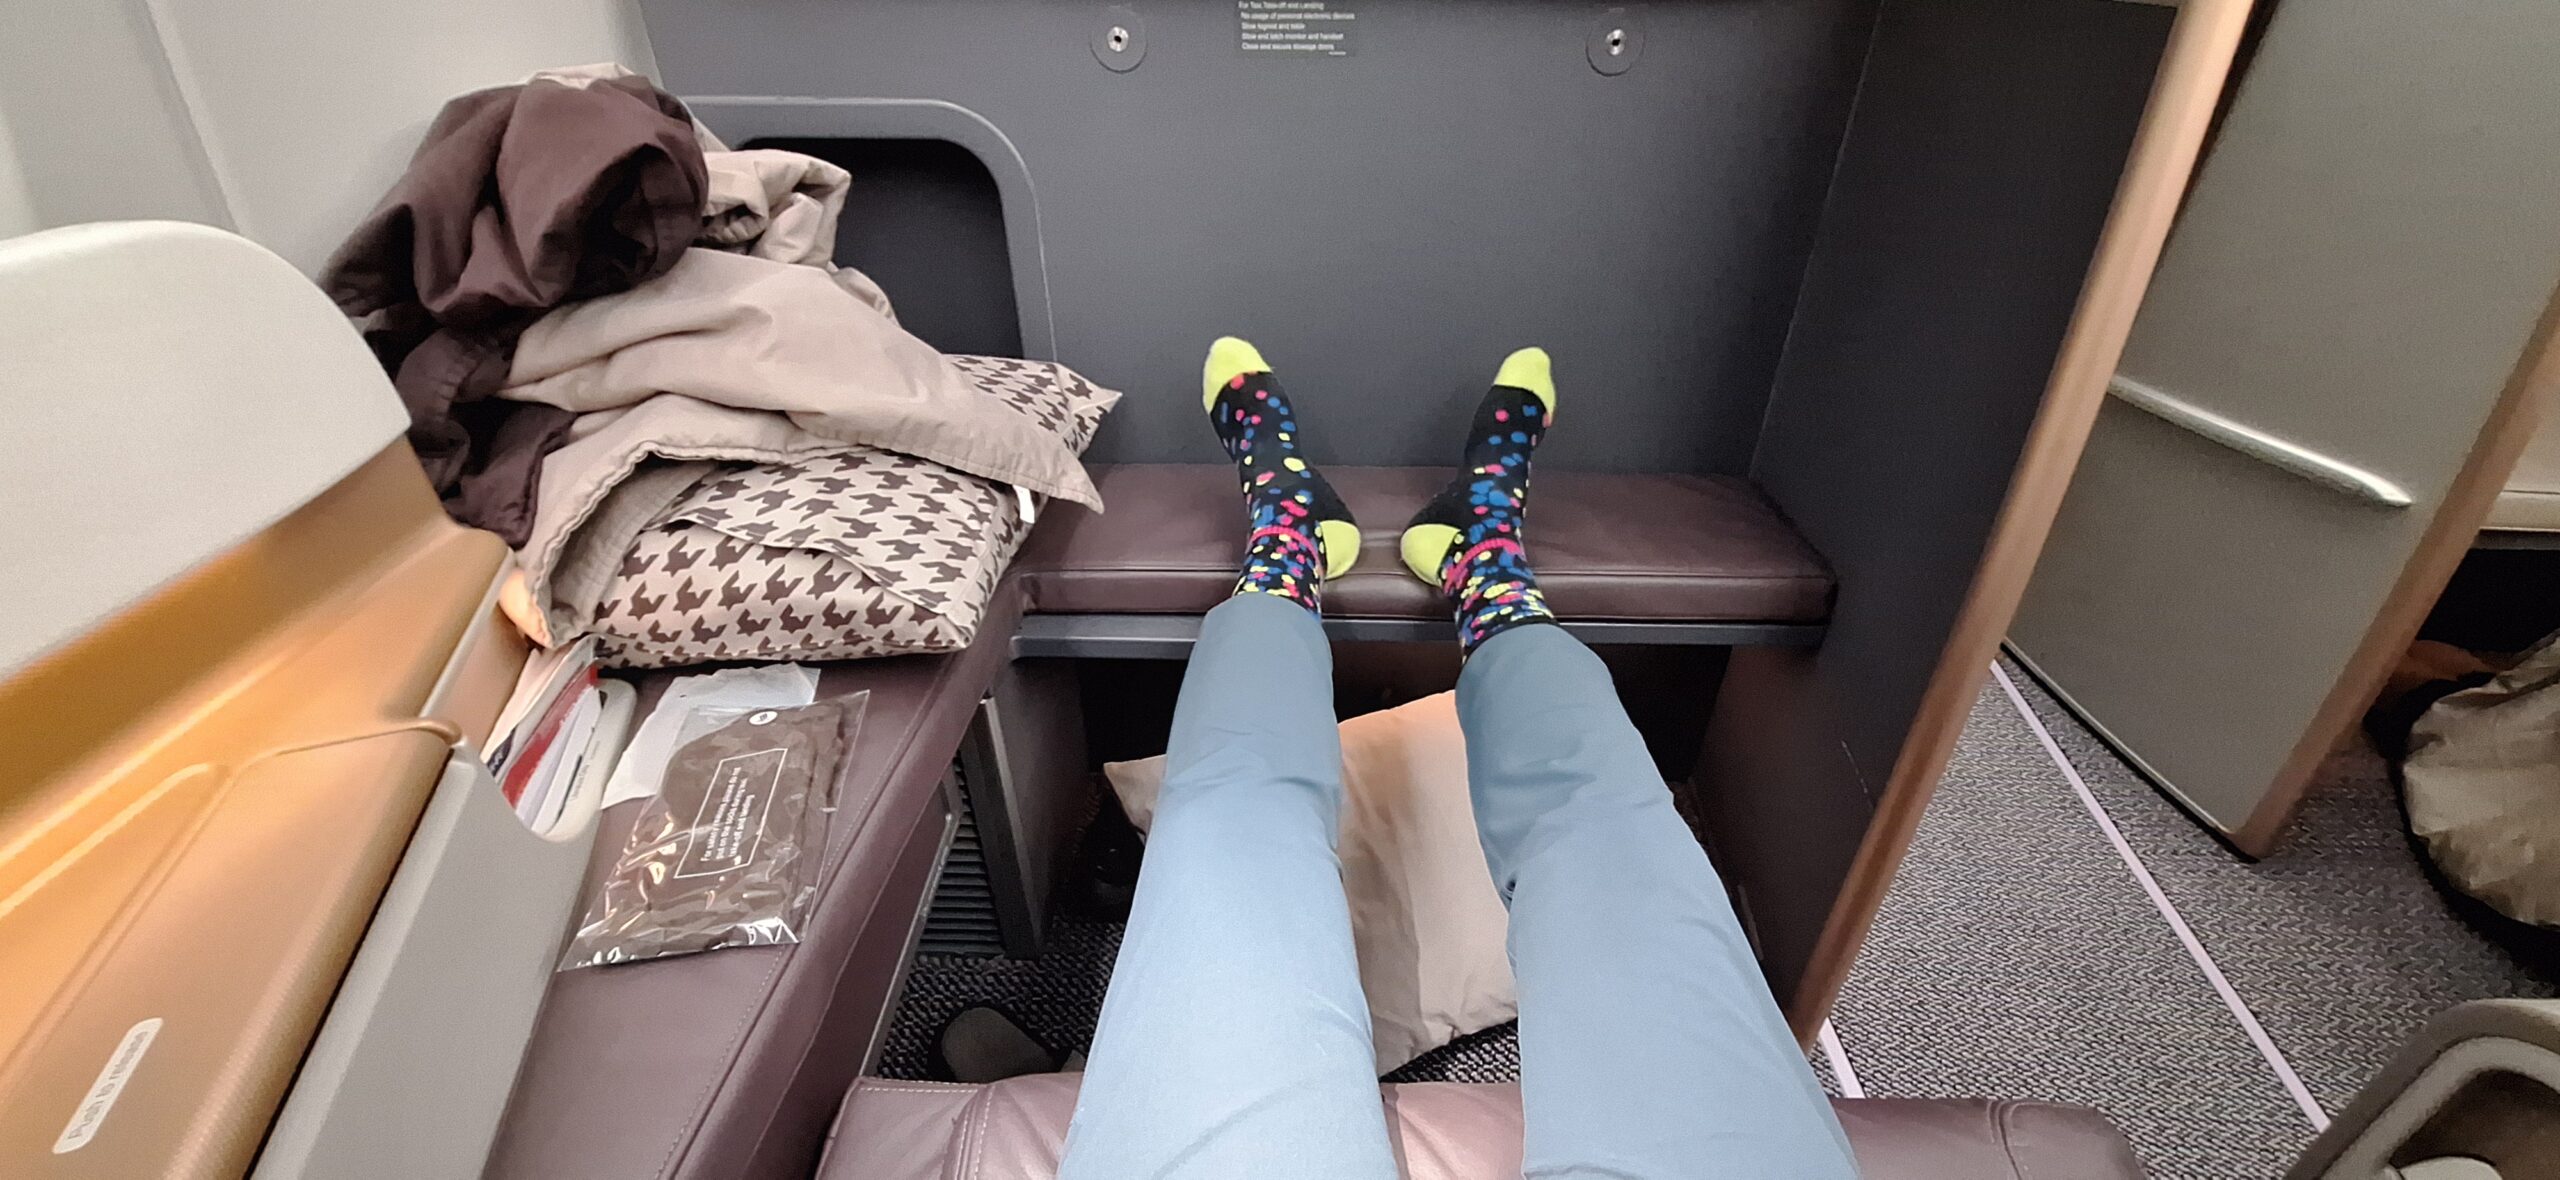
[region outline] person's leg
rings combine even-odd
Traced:
[[[1519,990],[1529,1177],[1848,1179],[1856,1175],[1843,1134],[1773,999],[1716,873],[1679,814],[1645,745],[1619,704],[1608,671],[1594,654],[1557,626],[1527,626],[1495,634],[1474,651],[1459,681],[1458,700],[1480,833],[1493,876],[1511,907],[1511,948]]]
[[[1342,785],[1327,643],[1316,616],[1323,576],[1340,573],[1358,544],[1347,515],[1294,452],[1295,418],[1251,348],[1222,340],[1207,372],[1212,415],[1243,470],[1254,533],[1236,595],[1206,617],[1176,707],[1163,782],[1135,896],[1061,1165],[1061,1180],[1151,1180],[1165,1177],[1384,1180],[1396,1176],[1335,847]]]
[[[1477,821],[1492,876],[1511,911],[1510,939],[1519,995],[1528,1178],[1851,1180],[1856,1173],[1843,1133],[1771,996],[1715,871],[1683,821],[1599,658],[1553,623],[1522,549],[1529,457],[1555,406],[1544,354],[1515,354],[1480,410],[1464,473],[1406,535],[1406,561],[1449,593],[1468,658],[1457,688]]]

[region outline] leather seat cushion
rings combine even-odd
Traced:
[[[1053,1074],[1016,1078],[985,1087],[864,1078],[849,1093],[818,1180],[1049,1180],[1054,1176],[1082,1075]],[[2053,1103],[1976,1100],[1834,1099],[1834,1106],[1853,1145],[1864,1180],[2140,1180],[2144,1173],[2120,1133],[2094,1109]],[[1382,1086],[1402,1169],[1410,1180],[1508,1180],[1521,1174],[1521,1118],[1517,1086],[1421,1083]]]
[[[1823,561],[1748,481],[1723,477],[1542,471],[1534,477],[1530,540],[1542,587],[1559,615],[1576,621],[1821,621],[1828,613],[1833,581]],[[1234,469],[1223,465],[1095,465],[1091,470],[1109,511],[1099,514],[1066,504],[1052,505],[1015,563],[1033,613],[1204,613],[1231,593],[1246,531]],[[1396,551],[1401,528],[1450,476],[1440,468],[1328,467],[1324,471],[1363,526],[1366,542],[1355,570],[1325,590],[1326,613],[1337,617],[1445,619],[1447,612],[1437,593],[1404,570]]]
[[[1019,595],[1000,588],[977,643],[960,653],[822,664],[821,696],[871,692],[854,752],[839,772],[836,803],[818,895],[796,945],[750,947],[567,972],[554,976],[485,1175],[492,1180],[645,1180],[649,1178],[805,1180],[822,1150],[827,1128],[889,1006],[932,876],[949,812],[941,786],[980,700],[1004,663],[1019,614]],[[602,820],[584,897],[619,853],[638,807],[632,804],[610,809]]]

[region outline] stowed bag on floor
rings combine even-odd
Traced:
[[[644,804],[620,855],[588,909],[560,966],[563,970],[700,952],[723,947],[797,943],[819,879],[839,769],[858,735],[869,693],[858,693],[795,708],[697,711],[665,769],[659,795]]]
[[[2450,883],[2509,917],[2560,931],[2560,633],[2543,639],[2514,666],[2481,685],[2449,694],[2430,707],[2412,727],[2403,773],[2410,826]]]

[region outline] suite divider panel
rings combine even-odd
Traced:
[[[1810,651],[1742,651],[1704,755],[1730,867],[1752,901],[1774,981],[1786,988],[1808,958],[1900,751],[1981,558],[2066,329],[2146,96],[2172,11],[2133,4],[2039,0],[1914,0],[1886,4],[1755,458],[1753,475],[1832,564],[1840,583],[1824,646]]]
[[[1555,351],[1567,410],[1539,459],[1548,468],[1752,475],[1836,567],[1840,600],[1820,649],[1736,648],[1718,689],[1712,660],[1682,698],[1705,721],[1694,776],[1708,790],[1717,846],[1800,1033],[1818,1024],[1897,863],[2032,564],[2194,160],[2247,12],[2247,0],[1686,0],[1630,10],[1509,0],[1445,4],[1328,0],[1352,17],[1349,55],[1280,58],[1239,48],[1239,5],[1203,0],[1132,4],[727,1],[645,4],[667,84],[730,137],[893,138],[875,119],[940,121],[985,163],[1001,198],[1025,354],[1060,359],[1129,394],[1093,452],[1097,461],[1212,461],[1193,377],[1205,340],[1232,331],[1260,341],[1298,392],[1321,458],[1337,464],[1441,464],[1495,357],[1525,342]],[[1633,67],[1613,74],[1593,41],[1615,27],[1636,47]]]
[[[1839,583],[1829,630],[1820,649],[1738,649],[1710,724],[1699,770],[1726,859],[1758,922],[1764,961],[1801,1033],[1810,1034],[1845,975],[1981,684],[2086,437],[2218,97],[2248,5],[2191,0],[2182,9],[2041,0],[1890,0],[1883,7],[1751,474],[1833,567]]]

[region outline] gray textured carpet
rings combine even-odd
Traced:
[[[2097,1106],[2114,1117],[2161,1180],[2275,1176],[2299,1147],[2306,1125],[1996,684],[1976,704],[1962,742],[1843,995],[1834,1022],[1866,1092],[1880,1096],[1975,1095],[2074,1101]]]
[[[2037,714],[2322,1107],[2334,1114],[2429,1016],[2472,998],[2555,995],[2553,981],[2539,976],[2457,918],[2426,878],[2408,839],[2387,767],[2358,736],[2326,761],[2308,804],[2276,854],[2251,865],[2211,839],[2012,664],[2012,676]]]
[[[1119,923],[1081,921],[1061,916],[1050,924],[1045,950],[1039,959],[939,954],[920,955],[908,974],[905,990],[876,1071],[887,1078],[931,1080],[933,1043],[944,1023],[968,1006],[989,1005],[1005,1012],[1055,1053],[1088,1050],[1122,929]]]
[[[1834,1019],[1858,1082],[1874,1096],[1992,1095],[2081,1101],[2111,1113],[2158,1180],[2276,1177],[2312,1134],[2311,1124],[2151,902],[1996,681],[1985,691]],[[2477,996],[2552,995],[2555,990],[2456,919],[2425,880],[2401,831],[2396,799],[2378,761],[2360,747],[2332,760],[2295,834],[2274,858],[2248,865],[2198,829],[2013,666],[2010,677],[2319,1105],[2335,1112],[2418,1024],[2440,1009]],[[974,1003],[1002,1007],[1059,1051],[1088,1046],[1120,931],[1115,924],[1061,920],[1041,961],[930,955],[915,968],[880,1070],[895,1078],[927,1075],[931,1039],[948,1016]],[[1397,1080],[1512,1080],[1518,1073],[1517,1039],[1506,1025],[1430,1053],[1397,1073]],[[1839,1084],[1819,1053],[1815,1070],[1836,1093]]]

